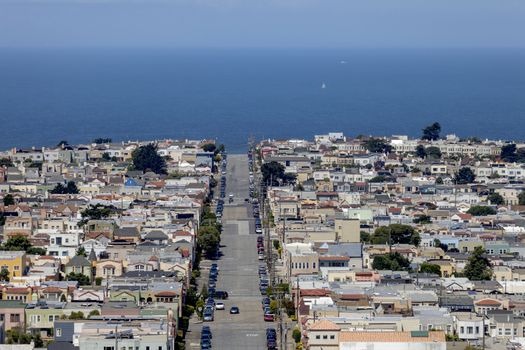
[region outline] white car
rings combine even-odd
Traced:
[[[216,302],[215,307],[216,310],[224,310],[225,308],[225,306],[223,302]]]

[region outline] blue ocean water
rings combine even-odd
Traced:
[[[390,49],[364,50],[140,50],[136,49],[102,50],[1,49],[0,54],[0,148],[53,145],[64,139],[72,143],[87,142],[97,137],[110,137],[114,140],[166,138],[194,138],[215,137],[232,151],[244,151],[249,135],[257,138],[311,138],[316,134],[332,131],[342,131],[349,135],[368,134],[384,135],[403,134],[418,136],[425,125],[439,120],[444,133],[507,139],[525,139],[525,49],[486,50],[482,49],[456,50]]]

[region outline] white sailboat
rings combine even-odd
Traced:
[[[323,81],[321,88],[322,89],[326,89],[326,85]]]

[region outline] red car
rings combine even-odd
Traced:
[[[272,314],[269,313],[265,314],[264,315],[264,321],[271,322],[273,322],[275,318],[276,317]]]

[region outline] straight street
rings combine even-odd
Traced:
[[[259,290],[258,265],[264,263],[257,260],[256,236],[250,203],[244,201],[249,197],[249,180],[248,159],[247,155],[228,155],[226,195],[234,194],[234,201],[230,205],[226,197],[222,220],[223,226],[223,232],[221,236],[221,248],[222,256],[220,260],[216,261],[219,267],[219,273],[217,283],[217,290],[227,291],[230,299],[224,300],[225,310],[215,310],[215,321],[203,323],[210,326],[213,335],[212,348],[227,350],[266,349],[266,340],[265,331],[267,327],[275,327],[274,323],[264,322],[261,301],[262,297]],[[196,349],[202,324],[191,324],[187,343],[191,349]],[[238,306],[241,314],[230,315],[229,311],[231,306]],[[209,262],[203,261],[202,267],[209,266]]]

